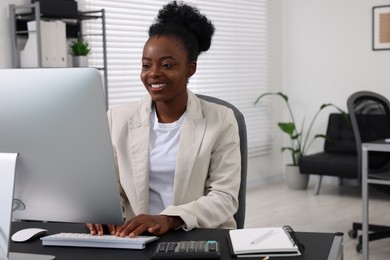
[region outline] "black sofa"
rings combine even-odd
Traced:
[[[326,135],[328,136],[324,144],[324,151],[310,155],[302,156],[299,165],[301,174],[310,174],[319,175],[320,177],[316,187],[315,194],[319,194],[319,192],[322,180],[322,176],[329,176],[340,177],[340,184],[344,178],[349,179],[359,179],[358,170],[358,160],[356,144],[352,126],[349,120],[345,118],[343,114],[339,113],[331,113],[329,117]]]

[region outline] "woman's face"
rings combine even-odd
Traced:
[[[144,46],[142,58],[142,68],[140,77],[145,87],[150,94],[154,102],[164,102],[168,103],[181,100],[182,102],[187,100],[187,84],[188,78],[194,74],[196,70],[196,62],[188,62],[187,53],[179,41],[173,37],[167,36],[154,36],[149,39]]]

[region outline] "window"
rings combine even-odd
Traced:
[[[195,5],[214,23],[216,30],[210,50],[199,57],[197,73],[190,80],[188,87],[195,93],[200,93],[221,98],[230,102],[240,109],[246,119],[248,135],[248,148],[249,156],[261,155],[272,150],[272,140],[271,135],[273,122],[266,109],[261,109],[253,104],[256,97],[262,93],[271,90],[270,34],[269,21],[269,4],[267,0],[217,0],[213,1],[205,0],[186,1]],[[143,46],[148,37],[147,32],[159,9],[169,1],[157,0],[84,0],[85,10],[94,10],[105,9],[106,17],[108,84],[108,94],[109,106],[114,106],[126,102],[136,100],[146,92],[139,78],[141,66],[141,56]],[[90,36],[89,40],[92,50],[89,63],[93,66],[102,66],[102,44],[100,39]],[[100,31],[100,24],[91,20],[85,27],[88,34]]]

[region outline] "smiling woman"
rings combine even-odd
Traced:
[[[238,208],[238,196],[241,174],[241,158],[238,127],[234,113],[230,108],[200,99],[186,88],[190,77],[196,73],[198,56],[209,49],[215,26],[196,7],[174,1],[164,6],[159,12],[155,21],[149,29],[149,38],[144,45],[142,56],[141,79],[148,93],[139,100],[111,108],[108,112],[113,147],[116,157],[122,201],[126,223],[120,227],[109,226],[110,232],[119,236],[136,236],[146,232],[159,236],[172,229],[182,228],[188,230],[195,228],[236,228],[236,223],[233,216]],[[103,229],[101,225],[87,224],[91,234],[103,234]]]
[[[253,99],[261,93],[272,91],[272,87],[280,84],[272,84],[272,66],[270,37],[271,33],[270,18],[270,1],[266,0],[235,0],[213,1],[191,0],[199,9],[203,13],[212,19],[216,29],[210,50],[199,57],[197,72],[191,79],[188,85],[189,89],[196,93],[211,95],[228,101],[240,109],[246,118],[249,143],[248,151],[251,157],[267,153],[272,150],[273,146],[272,140],[274,123],[268,109],[261,109],[253,104]],[[149,27],[160,7],[168,2],[164,0],[145,1],[129,0],[113,0],[107,1],[85,0],[85,9],[94,10],[104,8],[106,12],[109,87],[108,94],[110,107],[130,101],[135,101],[145,94],[145,89],[140,88],[139,69],[143,47],[146,40],[145,28]],[[90,66],[101,67],[102,60],[96,50],[89,56]],[[92,33],[99,30],[99,21],[87,20],[86,31]],[[93,36],[89,40],[91,48],[98,50],[101,46],[100,38]]]

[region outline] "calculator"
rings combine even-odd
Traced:
[[[151,259],[220,259],[220,245],[218,241],[213,240],[201,241],[179,241],[159,242],[156,249],[155,253],[152,255]]]

